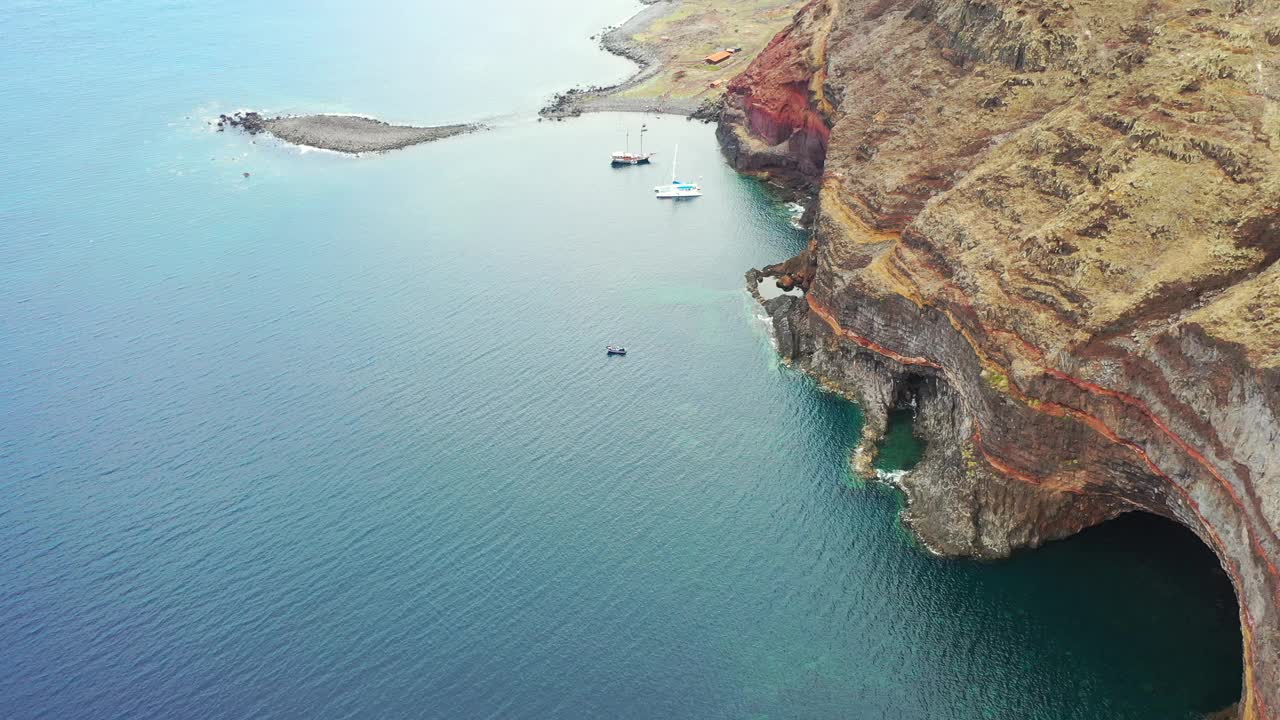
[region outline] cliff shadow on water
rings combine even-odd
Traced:
[[[1193,532],[1175,521],[1137,510],[1035,551],[1017,553],[1010,561],[988,566],[1007,580],[1005,590],[1018,604],[1035,599],[1044,610],[1073,617],[1080,646],[1106,647],[1116,656],[1115,664],[1134,668],[1131,678],[1141,692],[1153,696],[1172,692],[1164,683],[1154,682],[1193,668],[1200,676],[1194,686],[1181,688],[1195,712],[1209,714],[1238,702],[1244,670],[1238,604],[1230,579],[1214,553]],[[1050,581],[1057,592],[1047,593],[1032,586]],[[1130,612],[1108,613],[1108,607],[1127,608]]]
[[[966,607],[965,613],[995,636],[992,648],[1014,643],[1040,653],[1046,665],[1063,664],[1062,682],[1079,684],[1080,692],[1100,692],[1084,671],[1095,654],[1108,654],[1107,666],[1121,669],[1114,683],[1131,683],[1137,693],[1151,696],[1175,694],[1161,680],[1194,673],[1196,680],[1177,688],[1190,717],[1236,718],[1244,669],[1239,608],[1232,582],[1212,550],[1193,532],[1175,520],[1135,510],[1033,551],[1018,551],[1006,561],[931,558],[950,580],[932,585],[944,601]],[[917,392],[927,384],[917,378],[901,386],[870,465],[875,478],[901,489],[901,479],[917,470],[926,452],[926,440],[916,435]]]

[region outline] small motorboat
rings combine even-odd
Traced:
[[[628,353],[625,348],[619,346],[607,345],[606,348],[607,355],[617,355],[624,356]]]

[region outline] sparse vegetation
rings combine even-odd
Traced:
[[[656,14],[645,24],[644,15],[620,28],[608,29],[602,36],[602,45],[611,52],[636,60],[647,67],[637,78],[614,87],[596,89],[570,98],[569,107],[548,108],[547,115],[571,115],[584,110],[651,109],[690,114],[709,101],[716,102],[722,97],[729,80],[743,71],[803,4],[800,0],[746,0],[729,4],[719,0],[684,0],[668,12]],[[704,60],[710,53],[729,48],[741,48],[733,56],[718,64],[709,64]]]

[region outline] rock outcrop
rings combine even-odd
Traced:
[[[219,133],[228,128],[237,128],[252,136],[265,132],[289,143],[352,154],[388,151],[486,129],[482,124],[465,124],[424,127],[394,125],[378,120],[361,116],[339,115],[311,115],[266,117],[255,111],[241,111],[230,115],[221,114],[214,125]]]
[[[925,545],[945,555],[999,557],[1064,536],[1132,510],[1170,516],[1193,530],[1214,550],[1232,580],[1240,607],[1245,672],[1240,717],[1280,719],[1280,264],[1280,4],[1258,0],[812,0],[731,87],[719,133],[728,155],[742,170],[778,174],[817,189],[813,243],[801,256],[760,272],[805,289],[805,297],[781,296],[767,302],[786,359],[860,401],[868,423],[854,462],[869,464],[892,407],[914,402],[926,456],[902,482],[908,501],[906,519]]]
[[[821,176],[830,134],[831,106],[825,97],[826,45],[835,16],[830,2],[811,2],[800,11],[791,25],[776,36],[749,67],[730,82],[725,97],[721,123],[717,132],[722,148],[740,171],[780,175],[793,184],[809,188]]]
[[[251,111],[240,111],[229,115],[221,113],[215,124],[217,132],[223,132],[227,128],[238,128],[252,136],[267,131],[266,123],[267,119],[257,112]]]

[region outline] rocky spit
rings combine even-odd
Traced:
[[[717,136],[737,169],[781,179],[817,194],[811,243],[803,253],[750,275],[805,292],[764,299],[783,358],[860,403],[866,422],[854,469],[868,472],[892,409],[912,406],[925,457],[898,481],[909,502],[903,518],[925,545],[941,555],[996,559],[1064,537],[1127,512],[1144,511],[1184,523],[1215,553],[1236,590],[1244,670],[1240,704],[1220,717],[1280,720],[1280,265],[1280,91],[1280,4],[1258,0],[1175,0],[1154,4],[1107,0],[1079,3],[1033,0],[812,0],[729,87]]]
[[[620,26],[606,28],[600,35],[600,46],[602,50],[630,60],[639,66],[637,72],[625,81],[611,85],[576,87],[556,94],[539,113],[544,119],[559,120],[579,116],[585,111],[614,111],[661,112],[660,101],[655,98],[622,98],[618,94],[643,82],[652,76],[659,69],[659,59],[652,48],[629,39],[640,29],[649,25],[675,7],[675,3],[662,0],[641,0],[647,7]]]
[[[255,111],[222,114],[214,124],[219,132],[232,128],[241,130],[251,135],[266,133],[293,144],[352,154],[389,151],[483,129],[482,125],[466,124],[426,127],[392,125],[375,119],[348,115],[310,115],[266,117]]]

